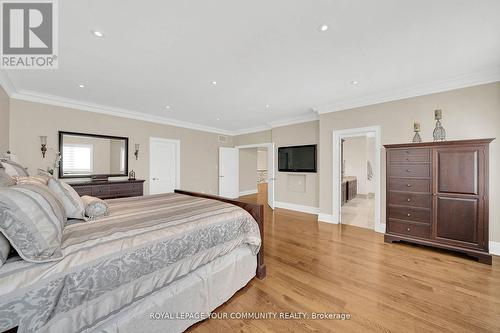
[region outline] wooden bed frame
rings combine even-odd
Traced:
[[[211,199],[235,205],[245,210],[254,218],[257,223],[259,227],[261,239],[261,246],[258,254],[257,255],[257,265],[256,276],[260,279],[264,279],[266,275],[266,265],[264,261],[264,213],[262,204],[257,204],[247,203],[235,200],[225,198],[213,195],[187,191],[181,190],[174,190],[175,193],[204,198]]]

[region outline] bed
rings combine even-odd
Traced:
[[[181,332],[198,321],[205,319],[207,314],[226,301],[253,278],[265,278],[266,270],[263,254],[263,206],[180,190],[169,194],[109,200],[110,215],[87,222],[70,223],[64,228],[62,248],[64,256],[62,260],[40,264],[31,263],[12,257],[0,269],[0,331],[37,332],[82,332],[86,331],[133,332],[147,328],[147,332]],[[178,314],[193,314],[179,320]]]

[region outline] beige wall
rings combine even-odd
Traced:
[[[367,183],[366,179],[367,171],[366,165],[368,152],[367,149],[367,140],[366,136],[357,137],[347,138],[344,142],[343,151],[345,167],[345,176],[353,176],[357,178],[357,194],[367,194]]]
[[[268,143],[272,142],[272,132],[271,130],[267,130],[265,131],[264,131],[252,133],[240,135],[234,137],[234,144],[237,145],[245,145],[263,143]]]
[[[259,149],[257,153],[257,170],[267,170],[268,166],[268,149]]]
[[[6,152],[9,148],[9,97],[0,85],[0,155]]]
[[[35,173],[37,168],[45,168],[53,163],[55,152],[58,148],[58,130],[129,137],[129,170],[134,169],[138,179],[149,179],[149,137],[156,137],[181,140],[181,188],[188,190],[218,193],[218,147],[222,145],[218,143],[217,134],[129,119],[88,112],[43,104],[11,99],[10,104],[10,145],[13,152],[17,154],[21,162],[26,165],[31,173]],[[41,156],[39,134],[47,136],[49,150],[45,159]],[[140,144],[139,160],[135,160],[133,153],[133,148],[136,143]],[[233,146],[233,138],[229,137],[226,146]],[[149,185],[147,180],[145,187],[148,194]]]
[[[443,110],[443,125],[447,132],[447,140],[497,137],[490,146],[490,240],[500,242],[500,205],[494,204],[500,200],[500,176],[497,171],[500,167],[500,82],[496,83],[483,85],[445,92],[363,107],[345,111],[328,113],[320,115],[320,212],[327,214],[332,214],[332,131],[335,130],[380,125],[382,144],[411,142],[413,124],[416,120],[421,123],[421,134],[423,141],[432,141],[432,132],[434,127],[433,110],[439,108]],[[382,150],[381,163],[381,184],[382,188],[381,201],[381,222],[385,222],[385,165],[384,150]]]
[[[283,202],[312,207],[319,207],[319,192],[318,187],[319,173],[300,173],[278,172],[278,161],[277,150],[279,147],[310,144],[319,144],[319,121],[313,121],[304,123],[274,128],[272,131],[272,140],[275,144],[276,149],[275,160],[275,170],[276,174],[275,191],[275,200],[279,202]]]
[[[257,189],[257,148],[248,148],[244,149],[239,149],[239,191],[241,192],[255,190]]]

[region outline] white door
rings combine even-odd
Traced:
[[[267,157],[268,163],[267,169],[268,179],[268,204],[273,210],[274,208],[274,193],[275,181],[274,156],[274,143],[273,143],[269,145],[268,150],[268,159]]]
[[[219,147],[219,195],[223,197],[232,198],[237,198],[239,195],[239,149],[233,148]]]
[[[150,138],[150,194],[170,193],[180,186],[180,141],[157,138]]]

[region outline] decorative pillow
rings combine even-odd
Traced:
[[[7,187],[12,186],[16,184],[16,182],[14,178],[7,174],[6,170],[2,167],[0,169],[0,187]]]
[[[81,198],[85,206],[85,215],[89,217],[90,219],[102,216],[105,216],[109,214],[109,208],[108,204],[104,201],[98,198],[90,196],[82,196]]]
[[[1,232],[0,234],[0,267],[4,264],[8,257],[10,252],[10,244],[9,242]]]
[[[85,207],[83,202],[81,198],[75,190],[69,185],[65,183],[58,179],[51,178],[48,183],[48,187],[56,194],[63,204],[68,218],[85,219]]]
[[[62,258],[61,248],[62,234],[66,218],[64,208],[62,204],[46,186],[31,184],[13,186],[8,188],[0,188],[0,231],[9,241],[11,245],[24,260],[31,262],[46,262],[58,260]]]
[[[48,179],[42,176],[31,176],[27,177],[19,177],[15,178],[17,185],[28,184],[37,184],[47,186],[48,182]]]
[[[29,175],[25,168],[19,164],[13,161],[2,159],[0,162],[5,169],[8,175],[12,177],[28,177]]]

